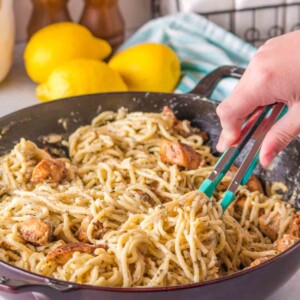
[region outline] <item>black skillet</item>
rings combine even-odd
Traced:
[[[127,107],[131,111],[160,112],[165,105],[170,106],[175,112],[179,119],[190,119],[194,125],[208,132],[210,137],[210,143],[214,151],[220,131],[220,126],[216,111],[216,103],[208,99],[217,83],[224,77],[240,78],[244,70],[239,68],[226,66],[216,70],[203,79],[191,93],[183,95],[155,93],[131,92],[86,95],[38,105],[16,112],[0,119],[0,128],[8,132],[0,139],[0,154],[8,152],[21,137],[32,140],[41,145],[40,137],[55,133],[67,136],[80,126],[88,124],[99,112],[110,110],[116,111],[121,106]],[[247,269],[227,277],[202,283],[171,287],[136,289],[101,287],[74,284],[37,275],[0,262],[0,294],[6,299],[28,299],[28,292],[35,299],[77,299],[98,299],[113,300],[124,299],[128,300],[133,298],[162,300],[193,299],[212,300],[223,299],[264,299],[285,283],[298,269],[300,265],[300,242],[292,248],[264,264],[252,269]],[[298,138],[291,143],[276,159],[269,171],[258,168],[257,172],[264,183],[272,181],[281,181],[289,187],[287,198],[293,198],[297,207],[300,208],[299,184],[300,176],[299,166],[300,158],[300,139]],[[63,128],[62,123],[67,124],[67,129]]]

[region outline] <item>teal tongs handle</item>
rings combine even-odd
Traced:
[[[230,168],[239,154],[259,125],[264,118],[269,112],[272,107],[273,106],[269,105],[263,111],[256,121],[252,125],[247,121],[250,121],[250,118],[246,121],[244,125],[242,130],[241,137],[237,143],[231,147],[226,150],[221,156],[217,162],[212,173],[204,180],[199,189],[201,191],[207,195],[208,197],[212,196],[217,186],[223,178]],[[248,127],[250,126],[246,124],[250,124],[252,126]]]
[[[245,174],[241,182],[241,185],[246,185],[249,180],[255,169],[258,164],[259,160],[259,154],[258,152],[255,156],[254,160],[253,160]],[[287,113],[288,109],[289,108],[285,105],[281,111],[279,115],[276,120],[277,121],[281,118]]]
[[[242,137],[237,144],[231,147],[224,152],[217,162],[213,171],[208,178],[204,180],[199,189],[209,197],[213,195],[217,186],[225,175],[228,170],[252,136],[254,139],[254,144],[235,175],[224,195],[221,205],[224,212],[235,199],[235,193],[239,186],[240,185],[246,185],[258,163],[260,147],[263,139],[274,123],[282,117],[287,111],[287,107],[282,104],[267,105],[255,121],[252,121],[252,125],[249,126],[249,120],[244,124],[241,135]]]

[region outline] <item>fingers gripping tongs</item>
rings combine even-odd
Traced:
[[[251,176],[259,160],[259,153],[263,139],[276,121],[286,113],[287,107],[281,103],[274,103],[276,104],[269,105],[263,108],[259,108],[248,118],[243,127],[239,140],[232,146],[226,150],[217,162],[211,174],[204,180],[199,189],[209,197],[212,196],[217,186],[223,178],[242,150],[251,138],[254,140],[252,147],[240,166],[224,195],[223,199],[220,201],[224,212],[235,199],[235,193],[240,185],[245,185]]]

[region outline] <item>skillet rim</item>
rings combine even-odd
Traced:
[[[86,284],[79,284],[50,277],[41,275],[15,266],[4,261],[0,261],[0,267],[3,265],[11,270],[20,273],[25,276],[29,275],[30,276],[39,278],[41,281],[37,282],[37,284],[50,283],[57,283],[65,286],[68,285],[72,285],[72,289],[95,290],[113,292],[126,292],[124,293],[132,292],[136,293],[147,292],[164,292],[188,289],[211,285],[230,280],[240,276],[244,276],[256,270],[267,267],[267,266],[275,261],[279,260],[300,248],[300,241],[290,248],[261,264],[251,268],[246,268],[233,274],[223,277],[202,282],[188,284],[175,286],[151,287],[130,288],[98,286]],[[100,95],[104,97],[111,95],[128,95],[144,97],[151,94],[152,95],[181,98],[192,97],[199,101],[207,102],[216,107],[218,106],[219,102],[198,95],[194,93],[182,94],[150,92],[142,92],[134,91],[132,92],[121,92],[97,93],[64,98],[53,101],[35,104],[10,113],[1,117],[0,122],[5,121],[10,118],[16,118],[21,113],[30,112],[39,108],[40,107],[52,106],[58,103],[63,104],[76,99],[83,99],[90,96]],[[295,139],[300,142],[300,135]]]
[[[230,275],[219,278],[209,280],[201,282],[193,283],[182,285],[173,286],[151,287],[141,287],[129,288],[117,287],[101,286],[86,284],[80,284],[69,281],[62,280],[51,277],[45,276],[26,270],[3,261],[0,261],[0,268],[2,264],[12,271],[20,272],[22,276],[27,276],[27,275],[39,278],[42,281],[38,281],[31,284],[29,284],[33,286],[41,284],[41,285],[50,283],[57,284],[65,286],[71,286],[69,291],[76,290],[96,290],[112,292],[123,292],[127,293],[132,292],[136,293],[147,292],[145,293],[154,292],[169,292],[178,290],[182,290],[200,287],[205,286],[210,286],[221,282],[225,282],[229,280],[244,276],[255,271],[259,269],[265,268],[276,261],[281,260],[292,252],[300,250],[300,241],[281,253],[258,265],[254,267],[249,268],[245,268],[240,271],[234,273]],[[13,291],[19,290],[17,288],[9,288]],[[0,283],[0,291],[1,287],[2,283]],[[21,281],[27,279],[20,279]]]
[[[150,95],[166,96],[175,97],[195,97],[196,100],[201,101],[207,102],[211,104],[216,107],[220,104],[220,101],[214,100],[204,97],[192,92],[185,94],[180,94],[160,92],[147,92],[133,91],[128,92],[116,92],[98,93],[94,93],[63,98],[51,101],[38,103],[9,113],[5,115],[0,117],[0,122],[5,121],[5,119],[11,118],[20,113],[37,109],[42,106],[44,107],[48,106],[52,106],[56,103],[61,103],[61,105],[70,101],[80,99],[84,99],[85,97],[101,95],[101,96],[120,95],[131,95],[142,96],[144,97]],[[300,141],[300,134],[294,140]]]

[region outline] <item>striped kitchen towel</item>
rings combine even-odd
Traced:
[[[198,15],[190,13],[181,13],[152,20],[146,24],[133,35],[121,46],[121,50],[136,44],[147,42],[163,43],[171,47],[177,54],[181,62],[182,77],[175,91],[178,93],[184,93],[188,92],[206,75],[216,68],[223,65],[234,65],[242,67],[246,67],[250,60],[256,52],[256,48],[215,24]],[[231,91],[237,82],[235,79],[223,79],[214,92],[212,98],[220,101],[226,97]]]

